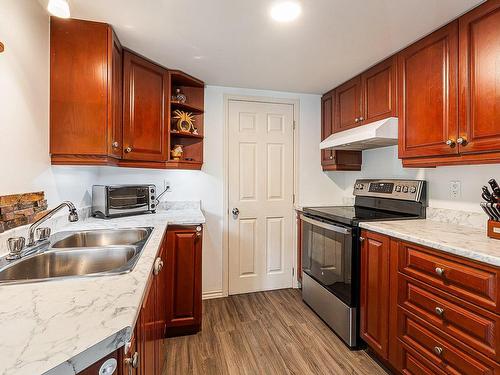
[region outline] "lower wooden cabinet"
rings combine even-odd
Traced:
[[[500,336],[499,332],[500,316],[498,309],[500,268],[483,264],[369,231],[363,231],[361,262],[360,335],[379,358],[390,367],[403,374],[500,374],[499,354],[500,348]]]
[[[167,282],[166,287],[166,318],[167,336],[173,336],[197,333],[201,328],[202,300],[201,278],[202,256],[202,226],[196,226],[188,227],[180,226],[169,227],[167,234],[167,244],[166,267]]]
[[[369,344],[372,349],[384,359],[388,359],[389,311],[389,289],[390,291],[389,264],[390,238],[386,236],[370,232],[364,232],[363,239],[361,257],[361,279],[360,314],[360,334],[363,340]]]

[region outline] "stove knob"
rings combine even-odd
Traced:
[[[413,185],[410,189],[410,193],[415,193],[416,191],[416,187],[414,186]]]
[[[403,193],[408,193],[408,188],[409,187],[405,186],[403,188]]]
[[[397,185],[395,189],[396,192],[401,192],[401,186]]]
[[[359,189],[362,190],[364,189],[364,184],[360,184]]]

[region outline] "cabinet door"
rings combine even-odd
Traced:
[[[139,319],[137,336],[140,356],[140,373],[145,374],[158,375],[159,373],[157,364],[158,360],[158,353],[156,315],[156,286],[154,279],[150,279],[145,298],[143,302]]]
[[[167,301],[167,335],[171,335],[189,333],[194,333],[200,329],[201,321],[201,277],[202,245],[201,226],[197,232],[196,227],[181,228],[176,228],[168,229],[167,256],[166,271],[169,275]]]
[[[464,15],[459,20],[460,58],[460,137],[466,140],[460,147],[460,154],[468,153],[500,151],[500,125],[499,121],[500,115],[500,1],[488,1]]]
[[[111,84],[108,88],[109,102],[111,107],[108,111],[108,155],[117,158],[121,158],[122,154],[122,131],[123,127],[122,120],[122,112],[123,99],[122,95],[123,83],[123,77],[122,48],[120,43],[114,32],[111,28],[108,28],[109,51],[112,51],[108,55],[108,77],[111,77]]]
[[[156,288],[156,326],[158,346],[158,359],[159,373],[163,374],[163,367],[166,356],[166,343],[164,339],[166,334],[167,306],[167,296],[168,292],[167,289],[169,280],[168,279],[168,273],[165,267],[167,261],[166,256],[167,256],[166,251],[167,240],[168,236],[165,234],[162,244],[162,249],[160,250],[159,257],[163,263],[161,271],[155,276]]]
[[[361,111],[361,77],[358,76],[336,88],[335,95],[335,109],[334,128],[334,132],[338,132],[352,128],[360,125]]]
[[[454,143],[458,135],[457,113],[458,22],[455,21],[417,42],[398,54],[399,113],[399,158],[458,154],[458,148]]]
[[[390,278],[389,272],[390,252],[390,238],[386,236],[375,233],[364,231],[362,235],[363,239],[361,258],[361,288],[360,311],[360,331],[362,339],[376,352],[386,360],[388,357],[389,311],[389,300]]]
[[[333,133],[333,127],[334,105],[334,92],[326,93],[322,98],[321,121],[322,121],[321,136],[321,140],[325,139]],[[321,162],[322,166],[333,164],[335,163],[332,150],[321,150]]]
[[[168,131],[167,127],[168,119],[168,108],[166,95],[168,95],[168,75],[165,69],[148,61],[141,57],[125,50],[124,55],[124,98],[123,141],[123,158],[128,160],[149,161],[166,161],[168,153]]]
[[[362,98],[363,110],[363,116],[362,123],[368,123],[397,115],[396,104],[396,57],[391,57],[368,70],[361,75]]]

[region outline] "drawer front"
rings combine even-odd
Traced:
[[[444,375],[444,372],[440,370],[424,357],[404,343],[399,339],[399,367],[402,374],[415,375]]]
[[[493,311],[498,312],[498,270],[485,266],[480,266],[459,258],[441,254],[433,250],[409,243],[401,242],[399,249],[399,271],[433,286],[441,290],[445,291],[477,305]]]
[[[498,363],[491,362],[485,358],[484,360],[479,360],[470,356],[453,345],[446,339],[433,333],[421,323],[414,319],[406,312],[402,308],[398,308],[398,337],[406,344],[420,353],[434,365],[443,371],[448,374],[456,374],[479,375],[498,374],[500,369]]]
[[[404,277],[399,275],[399,284],[398,303],[403,307],[424,319],[426,322],[447,333],[478,351],[495,359],[499,349],[499,343],[498,326],[500,318],[495,314],[483,310],[484,314],[477,313],[466,307],[450,301],[443,296],[439,296],[409,281]]]

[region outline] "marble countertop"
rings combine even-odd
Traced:
[[[198,203],[197,208],[189,205],[175,209],[160,210],[159,213],[107,220],[90,218],[68,225],[60,230],[71,230],[105,228],[121,228],[143,226],[155,227],[135,268],[129,273],[123,275],[69,279],[37,283],[0,286],[0,374],[30,375],[43,374],[53,375],[72,374],[79,372],[104,356],[124,345],[129,339],[139,313],[148,278],[151,272],[165,230],[168,224],[203,224],[205,220]]]
[[[492,265],[496,266],[500,266],[500,240],[491,239],[487,237],[485,229],[475,228],[425,219],[418,220],[407,220],[376,222],[366,222],[360,223],[360,227],[369,230],[433,248],[449,253]]]

